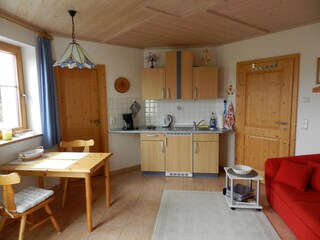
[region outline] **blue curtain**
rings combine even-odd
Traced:
[[[40,101],[42,129],[43,136],[42,139],[42,144],[44,148],[50,148],[59,143],[60,141],[60,130],[59,125],[58,106],[57,102],[55,81],[54,76],[53,65],[50,40],[44,37],[38,36],[37,43],[38,64],[40,93]]]

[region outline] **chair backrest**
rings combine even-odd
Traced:
[[[0,185],[3,186],[3,197],[5,208],[12,211],[16,210],[16,207],[14,201],[14,191],[12,185],[20,183],[20,177],[18,173],[9,173],[11,174],[4,175],[0,175]]]
[[[81,140],[65,141],[61,141],[60,144],[60,148],[64,148],[68,151],[66,152],[73,152],[74,150],[74,148],[83,148],[83,152],[89,152],[90,148],[89,147],[94,145],[94,140],[92,139],[88,140]]]

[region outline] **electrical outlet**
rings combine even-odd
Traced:
[[[109,124],[112,126],[116,125],[116,117],[112,116],[110,116],[109,119]]]

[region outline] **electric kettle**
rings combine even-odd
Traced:
[[[173,119],[171,115],[165,115],[161,117],[161,123],[163,128],[167,128],[171,126],[170,125],[172,121],[172,119]]]

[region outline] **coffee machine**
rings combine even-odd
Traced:
[[[124,114],[123,115],[124,125],[123,130],[134,130],[133,118],[132,113],[126,113]]]

